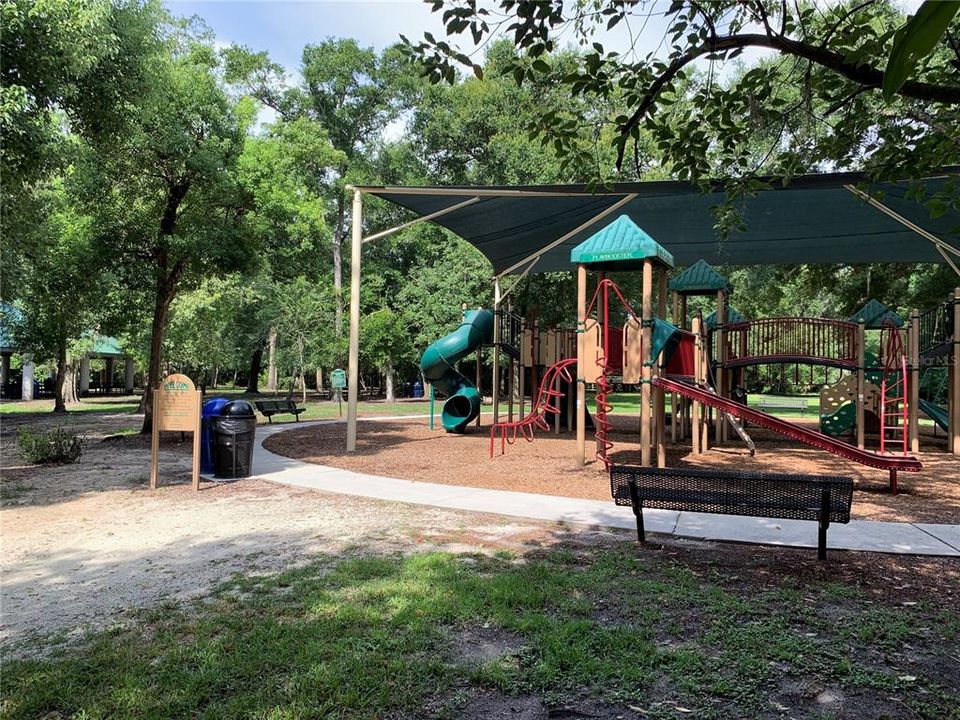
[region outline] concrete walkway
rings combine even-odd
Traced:
[[[276,433],[330,421],[259,427],[253,465],[260,478],[293,486],[391,501],[421,504],[453,509],[491,513],[561,523],[635,530],[635,520],[631,509],[608,502],[478,488],[445,485],[376,476],[304,462],[274,454],[262,446],[263,440]],[[817,523],[794,520],[777,520],[661,510],[645,510],[644,519],[647,532],[665,533],[688,538],[816,548]],[[862,551],[960,557],[960,525],[888,522],[853,520],[848,524],[833,524],[828,533],[828,548]]]

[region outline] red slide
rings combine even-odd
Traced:
[[[782,420],[734,401],[719,396],[686,383],[666,378],[656,378],[651,382],[667,391],[676,393],[693,400],[729,413],[755,424],[833,454],[867,466],[891,471],[891,490],[896,493],[896,474],[898,470],[913,472],[921,471],[922,465],[918,459],[909,455],[888,455],[860,449],[842,441],[812,430]]]

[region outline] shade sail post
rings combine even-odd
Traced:
[[[363,208],[361,189],[354,189],[352,212],[351,243],[351,287],[348,365],[348,403],[346,452],[356,451],[356,445],[359,386],[359,341],[360,319],[360,295],[362,240],[362,216]]]
[[[493,281],[494,285],[494,321],[492,387],[493,419],[494,424],[499,423],[500,385],[500,365],[502,334],[502,325],[504,318],[502,312],[502,301],[499,278],[495,277]]]

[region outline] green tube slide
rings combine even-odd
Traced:
[[[494,316],[490,310],[475,310],[466,312],[462,323],[456,330],[433,343],[425,350],[421,358],[420,367],[424,380],[432,384],[438,391],[447,396],[442,413],[442,424],[447,432],[463,433],[467,425],[479,415],[481,403],[480,393],[472,382],[454,368],[456,363],[483,345],[492,341]]]

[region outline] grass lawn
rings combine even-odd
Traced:
[[[381,401],[361,401],[358,405],[359,413],[366,416],[385,415],[429,414],[429,400],[388,403]],[[83,398],[78,406],[70,406],[68,414],[73,412],[116,413],[133,413],[137,411],[139,398],[128,396],[109,399],[97,398]],[[44,399],[27,402],[13,401],[0,403],[0,415],[46,414],[51,412],[53,407],[53,399]],[[301,420],[313,420],[334,418],[338,417],[340,412],[337,402],[308,398],[307,410],[300,415]],[[245,399],[251,402],[261,399],[272,399],[272,395],[267,394],[255,395],[248,395],[239,391],[218,389],[217,391],[208,391],[207,397],[224,396],[234,399]],[[294,419],[292,415],[281,415],[276,418],[280,422]],[[347,409],[346,399],[344,399],[342,412],[345,418]],[[296,396],[295,401],[302,407],[301,399]],[[266,422],[266,418],[257,414],[261,422]],[[438,401],[437,406],[438,416],[442,406]]]
[[[576,545],[532,552],[526,556],[443,553],[328,559],[272,577],[236,577],[203,602],[157,608],[132,625],[96,634],[72,648],[54,651],[42,659],[8,660],[3,670],[3,718],[433,718],[544,717],[548,714],[512,715],[502,710],[531,702],[551,710],[549,717],[649,718],[864,717],[960,719],[956,669],[960,620],[949,597],[930,591],[915,602],[910,579],[893,594],[882,573],[898,570],[872,570],[878,561],[836,553],[828,566],[789,550],[707,546],[706,558],[725,558],[724,565],[692,558],[693,550],[635,546],[623,536],[602,547]]]
[[[68,412],[114,412],[119,413],[136,411],[139,403],[139,396],[126,396],[112,399],[94,398],[82,398],[79,405],[70,407]],[[8,415],[38,413],[48,413],[52,411],[54,403],[53,399],[40,399],[27,402],[17,401],[3,401],[0,405],[0,415]]]

